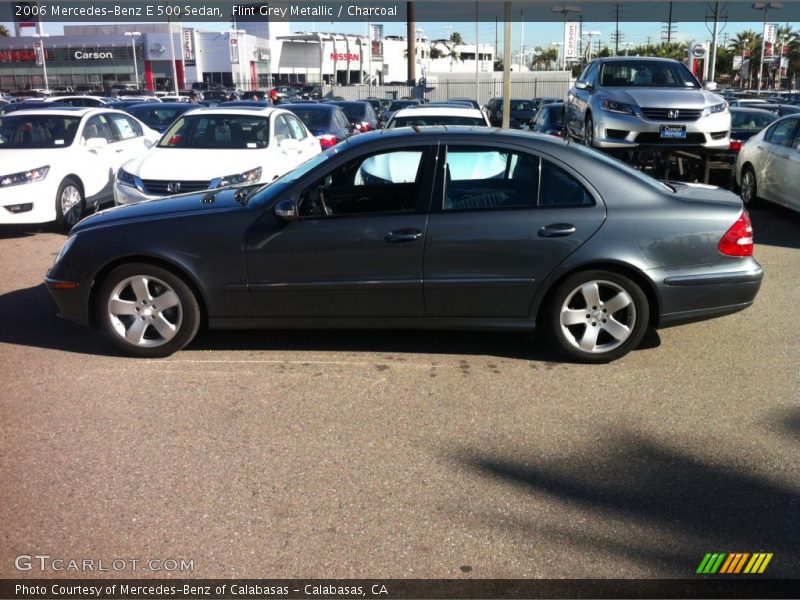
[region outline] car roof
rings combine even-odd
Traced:
[[[258,105],[252,106],[234,106],[227,109],[224,104],[216,107],[206,107],[199,104],[195,112],[205,114],[217,114],[240,115],[249,115],[258,114],[261,116],[269,117],[276,112],[286,112],[281,109],[269,106],[262,106]]]
[[[298,102],[294,103],[281,104],[280,107],[287,110],[293,108],[300,110],[313,110],[328,111],[341,110],[340,106],[331,102],[324,103],[302,102]]]
[[[666,62],[682,64],[678,61],[673,59],[662,57],[658,57],[628,56],[616,56],[612,57],[601,57],[594,60],[605,62],[616,62],[635,61],[658,62]]]
[[[27,109],[22,109],[14,112],[14,115],[39,115],[46,114],[51,115],[74,116],[82,117],[90,113],[98,112],[99,113],[110,112],[126,114],[119,111],[102,107],[87,107],[55,106],[52,108],[46,107]]]
[[[395,113],[394,118],[410,116],[422,117],[429,116],[447,116],[470,117],[475,117],[483,119],[483,114],[479,109],[462,107],[423,107],[401,109]]]

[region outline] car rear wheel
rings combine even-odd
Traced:
[[[136,356],[153,358],[167,356],[186,346],[196,336],[200,321],[200,309],[196,296],[182,279],[168,270],[153,265],[131,263],[114,268],[101,285],[96,303],[97,321],[115,345],[125,352]]]
[[[744,167],[742,172],[740,190],[740,195],[743,203],[746,208],[752,208],[757,206],[758,202],[756,178],[754,170],[750,164]]]
[[[550,339],[562,354],[575,360],[591,363],[603,363],[615,360],[625,355],[638,345],[645,333],[649,320],[649,306],[645,294],[637,284],[625,276],[609,271],[596,270],[580,272],[569,276],[553,293],[546,307],[543,324]]]
[[[592,148],[594,147],[594,137],[593,120],[590,114],[586,116],[584,130],[584,141],[586,146]]]
[[[83,216],[85,211],[85,201],[80,184],[75,179],[67,177],[61,184],[58,189],[56,197],[56,224],[58,228],[67,231],[73,227]]]

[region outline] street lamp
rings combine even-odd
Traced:
[[[44,47],[43,38],[49,37],[49,34],[41,32],[33,33],[33,37],[38,38],[35,43],[37,56],[41,56],[43,71],[44,82],[46,91],[49,92],[49,85],[46,64],[45,48]]]
[[[757,2],[751,5],[754,10],[763,10],[763,17],[762,42],[760,62],[758,76],[758,91],[761,92],[764,61],[764,56],[766,40],[766,35],[767,13],[769,9],[780,9],[783,5],[778,2]]]
[[[136,37],[143,35],[139,32],[136,31],[132,32],[125,32],[124,35],[131,37],[132,48],[133,56],[134,72],[135,78],[134,80],[138,90],[139,86],[138,69],[136,54],[136,50],[135,41]]]
[[[589,37],[588,49],[589,51],[588,57],[588,61],[592,60],[593,45],[592,44],[592,38],[601,36],[601,32],[597,31],[588,31],[582,33],[582,37]]]

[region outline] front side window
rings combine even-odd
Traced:
[[[164,148],[227,149],[262,149],[268,147],[269,131],[268,120],[261,116],[226,114],[203,114],[184,116],[178,119],[167,131],[157,146]]]
[[[291,131],[283,115],[279,115],[275,120],[275,138],[278,143],[292,138]]]
[[[447,152],[445,188],[443,210],[448,211],[513,208],[529,208],[535,205],[538,179],[539,161],[538,157],[505,150],[491,150],[468,147],[450,147]]]
[[[423,161],[424,149],[385,152],[359,158],[335,169],[320,179],[303,194],[299,207],[300,216],[313,217],[411,212],[415,211],[425,161]]]
[[[788,119],[775,125],[769,130],[765,136],[765,139],[771,143],[784,146],[791,146],[794,131],[799,121],[795,119]]]

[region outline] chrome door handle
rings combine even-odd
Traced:
[[[539,237],[564,237],[576,233],[576,228],[573,224],[559,223],[542,227],[538,232]]]

